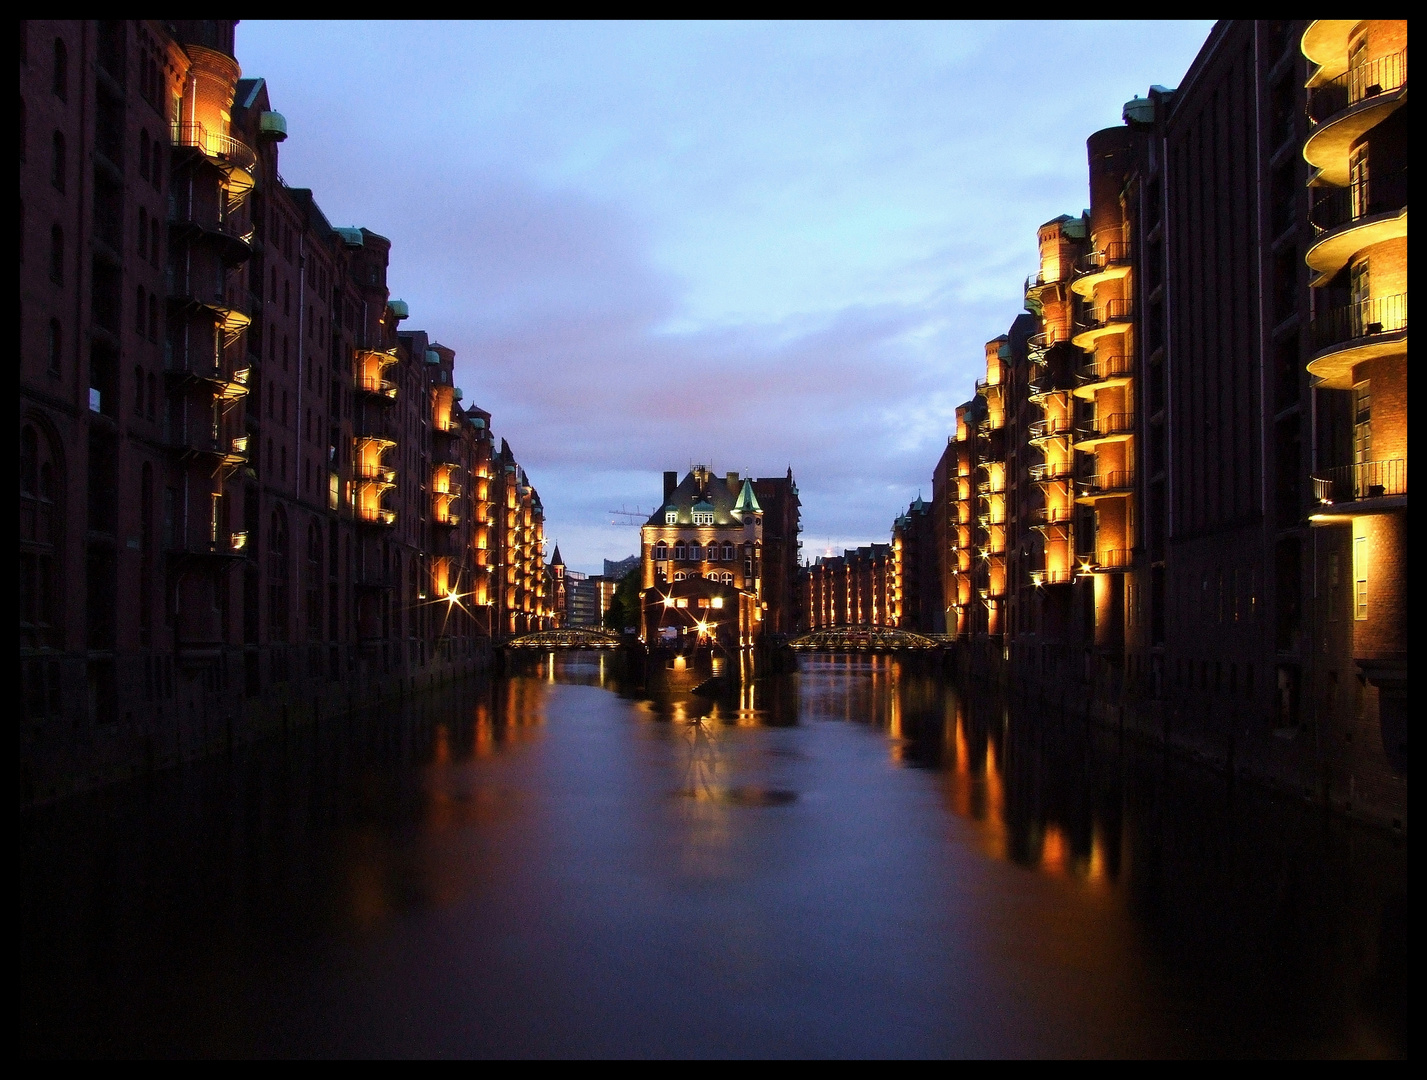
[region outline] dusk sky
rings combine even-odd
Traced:
[[[609,509],[657,504],[662,471],[704,462],[721,471],[781,476],[791,464],[802,495],[806,557],[888,537],[892,518],[919,492],[930,498],[932,469],[983,361],[982,343],[1004,331],[1021,308],[1021,281],[1036,268],[1035,228],[1048,219],[1086,206],[1086,136],[1119,122],[1122,103],[1155,83],[1175,86],[1209,32],[1211,22],[954,24],[392,23],[240,23],[237,53],[245,76],[267,78],[273,104],[289,121],[279,166],[288,184],[311,188],[333,225],[361,225],[392,238],[391,294],[410,303],[409,322],[455,350],[465,401],[488,409],[543,498],[547,537],[578,571],[637,551],[637,530],[610,524]]]

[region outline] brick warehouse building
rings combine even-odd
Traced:
[[[226,746],[269,723],[324,710],[334,692],[354,702],[476,667],[492,632],[543,624],[539,502],[505,445],[494,450],[488,412],[460,407],[451,351],[399,326],[408,313],[386,286],[389,241],[366,229],[332,228],[308,190],[287,187],[277,170],[287,122],[271,107],[265,82],[240,77],[232,21],[21,22],[20,301],[22,803]],[[510,503],[524,510],[502,528],[497,508]],[[497,614],[518,603],[519,619]]]
[[[947,631],[958,636],[965,663],[1142,728],[1227,769],[1251,773],[1321,801],[1403,825],[1406,820],[1406,26],[1401,21],[1220,22],[1175,91],[1157,87],[1125,106],[1124,124],[1088,137],[1089,210],[1049,220],[1038,232],[1040,266],[1024,286],[1027,313],[986,347],[985,368],[933,473],[932,521]],[[904,604],[901,626],[921,627]]]

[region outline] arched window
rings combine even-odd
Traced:
[[[138,212],[138,227],[137,231],[138,251],[141,258],[147,258],[149,233],[148,228],[148,217],[146,209],[141,207]]]
[[[136,289],[135,330],[140,337],[145,336],[147,324],[147,292],[140,284]]]
[[[157,381],[155,375],[151,373],[147,377],[148,385],[147,416],[150,421],[156,420],[157,398]]]
[[[159,218],[155,216],[151,221],[151,240],[150,261],[156,268],[162,266],[161,245],[161,230]]]
[[[268,563],[269,589],[269,632],[273,641],[288,641],[288,598],[289,564],[286,514],[279,508],[272,513],[270,523]]]
[[[270,273],[270,300],[275,303],[277,299],[277,275],[276,268],[272,267]]]
[[[143,179],[148,180],[150,173],[150,139],[146,129],[141,129],[139,140],[138,168],[139,174]]]
[[[33,423],[22,424],[20,440],[20,633],[22,648],[50,648],[59,645],[58,624],[59,607],[56,594],[56,553],[59,548],[58,530],[62,520],[55,510],[61,502],[61,471],[57,454],[49,439]]]
[[[61,39],[56,38],[54,44],[53,83],[53,93],[62,100],[67,100],[68,67],[66,46]]]
[[[733,575],[729,572],[723,572],[721,576],[721,583],[727,585],[733,585]]]
[[[64,274],[64,232],[60,225],[54,224],[51,231],[50,272],[50,279],[57,284],[63,284]]]
[[[675,573],[674,578],[675,581],[683,581],[687,579],[687,574],[683,571],[679,571]]]
[[[696,540],[690,543],[688,551],[688,558],[693,561],[699,561],[702,557],[702,548]]]
[[[141,417],[144,413],[144,374],[141,368],[136,365],[134,369],[134,384],[135,388],[134,411],[136,417]]]
[[[684,560],[687,556],[687,548],[683,542],[677,542],[674,548],[674,560]]]
[[[730,543],[725,543],[723,546],[723,557],[724,561],[732,561],[735,557],[735,552],[734,545]]]
[[[652,558],[657,561],[663,561],[668,559],[668,548],[664,543],[660,543],[654,546],[652,554]]]
[[[157,342],[159,337],[159,321],[157,295],[151,294],[148,300],[148,337],[151,342]]]
[[[62,329],[58,319],[51,319],[49,324],[48,343],[48,372],[53,375],[59,375],[61,371],[62,345]]]
[[[65,189],[67,169],[66,164],[66,145],[63,133],[57,130],[52,135],[52,186],[62,193]]]

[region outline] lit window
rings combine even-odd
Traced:
[[[652,554],[652,558],[657,561],[668,560],[668,549],[666,545],[662,543],[655,546]]]
[[[676,571],[674,578],[676,582],[686,580],[687,574],[683,571]]]
[[[688,598],[676,598],[676,608],[688,608]]]
[[[683,543],[676,543],[674,550],[674,560],[684,560],[687,555],[687,549]]]
[[[665,520],[666,524],[671,525],[677,524],[677,519],[678,515],[676,510],[667,510],[665,514]]]

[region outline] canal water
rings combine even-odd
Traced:
[[[719,698],[647,698],[622,678],[615,655],[574,653],[530,659],[527,668],[45,807],[21,818],[21,1056],[67,1055],[1406,1056],[1407,844],[1223,778],[1060,714],[950,685],[919,662],[883,657],[802,657],[797,671],[760,680]]]

